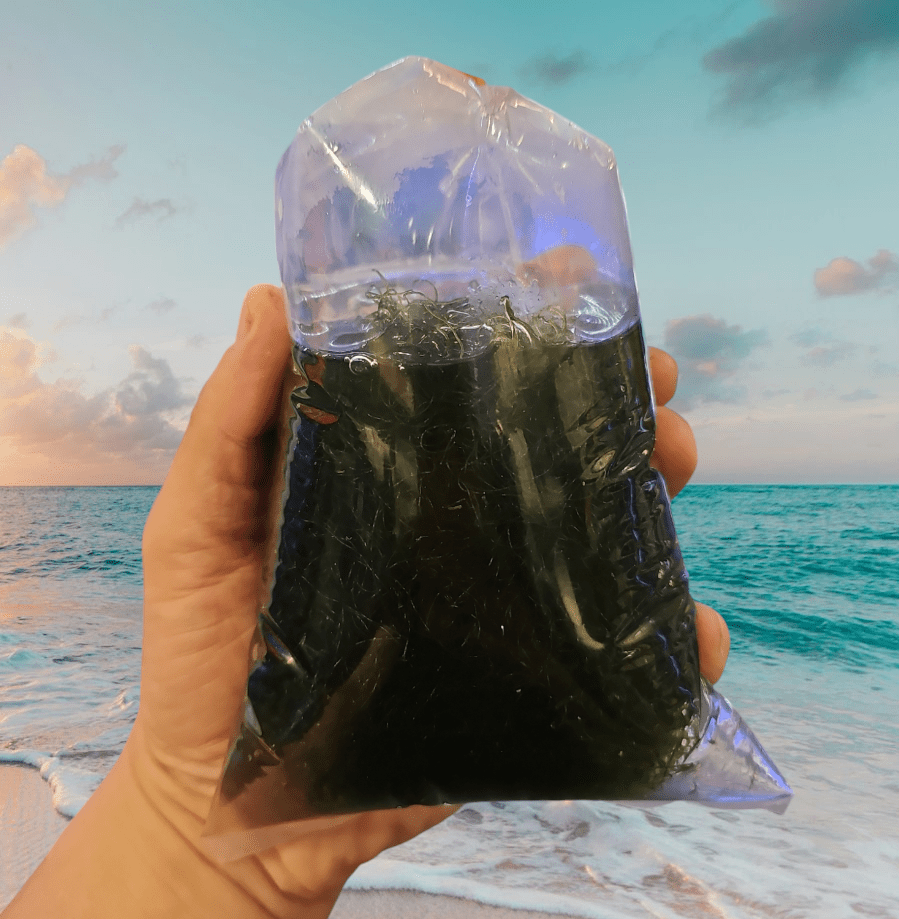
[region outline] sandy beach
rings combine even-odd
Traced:
[[[2,764],[0,768],[0,909],[5,908],[49,850],[68,822],[53,809],[50,788],[35,768]],[[487,906],[460,898],[437,896],[408,891],[380,891],[346,890],[332,913],[333,919],[456,919],[547,919],[549,914]],[[555,914],[551,919],[566,919]]]
[[[2,765],[0,769],[0,908],[4,908],[18,891],[52,846],[68,822],[53,808],[50,788],[36,769],[24,766]]]
[[[341,896],[331,914],[331,919],[405,919],[550,919],[547,913],[488,906],[467,899],[432,895],[407,891],[361,891],[347,890]],[[551,919],[573,919],[559,914],[552,914]]]

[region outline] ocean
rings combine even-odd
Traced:
[[[718,687],[739,709],[792,786],[796,796],[786,813],[720,810],[680,803],[648,807],[599,802],[469,804],[445,824],[361,867],[348,883],[353,888],[409,889],[468,897],[481,902],[600,919],[624,917],[829,917],[899,917],[899,486],[690,486],[674,502],[674,515],[695,596],[723,612],[733,635],[731,657]],[[0,488],[0,761],[40,768],[58,812],[70,817],[82,805],[120,753],[139,705],[141,621],[140,539],[143,523],[157,488]],[[1,907],[15,892],[0,890]]]

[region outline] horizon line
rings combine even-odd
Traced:
[[[830,486],[837,487],[854,486],[887,487],[899,486],[899,481],[815,481],[803,482],[781,481],[721,481],[717,482],[690,482],[685,486],[684,490],[690,487],[746,487],[750,486],[805,487],[819,487]],[[43,484],[0,484],[0,489],[27,488],[61,489],[82,488],[161,488],[163,483],[140,483],[118,484],[111,483],[99,484]]]

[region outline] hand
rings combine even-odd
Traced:
[[[327,916],[348,876],[363,862],[445,819],[454,807],[414,807],[355,815],[333,827],[224,865],[210,858],[199,841],[245,692],[262,573],[266,507],[276,482],[274,448],[284,379],[291,357],[281,290],[263,285],[253,288],[245,299],[236,338],[202,391],[170,471],[147,520],[143,538],[145,599],[140,712],[122,757],[9,910],[9,916],[73,914],[73,897],[85,901],[84,915],[99,919],[132,915],[227,916]],[[669,409],[659,408],[658,445],[653,459],[674,494],[686,483],[695,465],[695,446],[688,425]],[[709,607],[701,607],[697,621],[702,672],[712,680],[721,674],[727,654],[726,625]],[[662,406],[673,395],[677,366],[663,352],[653,351],[651,358],[658,404]]]
[[[668,408],[667,404],[674,396],[678,379],[678,369],[676,361],[666,352],[651,346],[649,353],[650,375],[656,402],[656,447],[650,463],[663,474],[669,495],[672,499],[685,487],[695,470],[697,463],[697,451],[695,439],[688,423],[680,415]]]
[[[263,509],[268,506],[274,465],[270,451],[280,407],[281,384],[291,357],[282,294],[276,287],[256,287],[245,299],[237,343],[229,350],[202,393],[178,454],[146,525],[144,540],[145,593],[144,680],[138,724],[157,760],[168,762],[171,774],[193,777],[187,800],[198,828],[205,818],[245,690],[250,643],[254,632],[265,537]],[[404,841],[448,816],[452,809],[419,807],[363,815],[339,826],[326,841],[319,835],[258,855],[263,877],[278,869],[283,888],[297,895],[325,888],[337,892],[354,868],[386,847]],[[654,459],[674,494],[685,485],[696,465],[696,446],[688,424],[668,408],[658,411],[658,444]],[[704,674],[714,679],[721,673],[726,656],[718,626],[727,634],[722,620],[709,607],[700,607],[700,645]],[[675,393],[677,366],[664,352],[652,351],[651,358],[657,402],[663,406]],[[335,862],[322,869],[323,851],[333,850]]]
[[[148,518],[143,539],[145,603],[140,709],[126,747],[110,774],[60,837],[55,847],[4,914],[4,919],[60,915],[98,919],[137,917],[326,917],[346,880],[359,864],[427,829],[454,812],[452,807],[418,807],[357,815],[334,827],[225,865],[208,856],[200,839],[244,696],[258,606],[266,509],[275,482],[273,448],[284,378],[291,356],[281,290],[261,285],[247,294],[239,322],[238,335],[201,392],[169,473]]]
[[[139,776],[147,785],[147,795],[173,809],[172,823],[181,823],[181,832],[195,842],[205,821],[244,695],[258,608],[270,491],[281,486],[272,452],[281,413],[282,383],[292,358],[281,290],[263,285],[250,290],[243,307],[237,337],[201,393],[174,461],[144,530],[145,622],[141,707],[134,731],[150,767]],[[444,820],[455,808],[413,807],[355,816],[335,827],[220,867],[238,886],[277,915],[285,915],[296,900],[327,915],[346,879],[360,863]]]
[[[678,372],[676,362],[668,353],[656,348],[649,348],[650,371],[656,402],[656,447],[650,463],[663,474],[671,498],[681,491],[695,471],[697,460],[696,443],[689,424],[679,415],[666,406],[675,393]],[[729,631],[722,617],[708,605],[696,602],[697,615],[696,622],[701,672],[711,682],[716,682],[722,675],[730,647]]]

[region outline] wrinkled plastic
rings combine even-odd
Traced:
[[[699,713],[696,721],[698,740],[665,783],[647,794],[647,800],[661,801],[691,801],[725,809],[765,808],[776,813],[784,813],[792,796],[792,791],[753,733],[728,700],[702,679]]]
[[[693,605],[662,479],[649,465],[656,430],[624,208],[614,157],[606,145],[534,102],[422,58],[407,58],[357,83],[305,121],[279,165],[276,182],[277,245],[295,348],[282,425],[283,486],[272,509],[268,572],[245,707],[206,831],[220,855],[237,855],[363,809],[477,800],[587,798],[700,801],[718,806],[784,807],[792,792],[737,713],[699,675]]]

